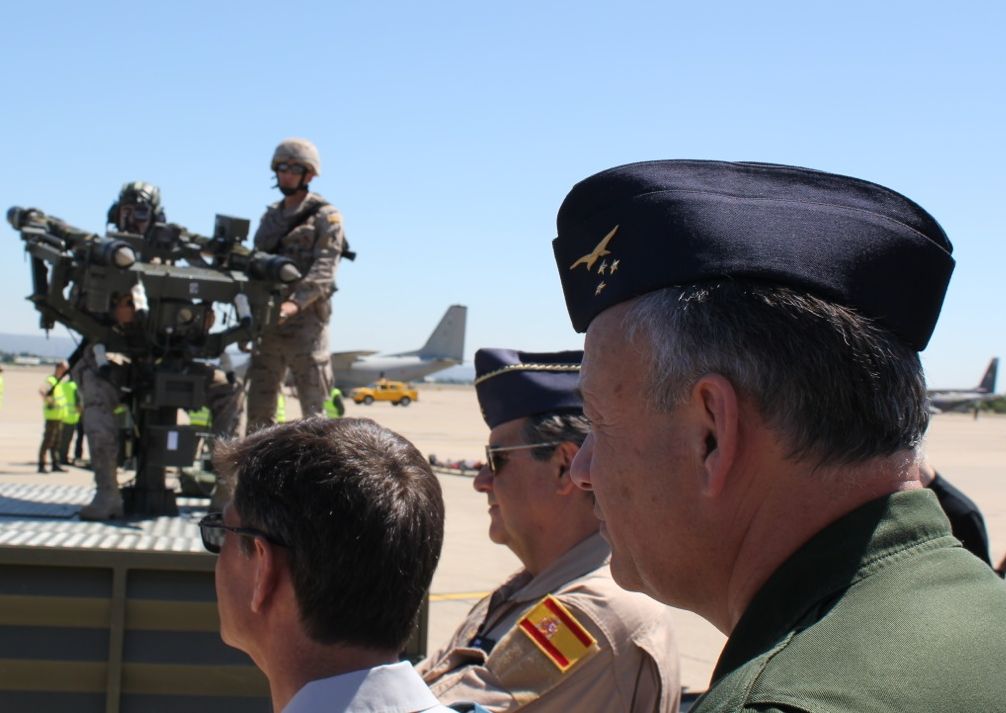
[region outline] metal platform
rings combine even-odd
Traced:
[[[92,487],[69,485],[30,484],[0,484],[0,546],[18,546],[153,552],[204,552],[196,523],[208,512],[208,500],[195,498],[178,498],[179,516],[142,518],[103,522],[84,522],[77,518],[78,509],[90,501],[94,491]]]

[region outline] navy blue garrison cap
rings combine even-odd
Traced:
[[[914,202],[889,189],[863,180],[796,167],[768,164],[686,160],[669,160],[630,164],[606,170],[575,184],[560,208],[553,247],[570,317],[576,330],[584,333],[594,317],[609,307],[654,290],[729,276],[750,278],[791,287],[849,307],[887,327],[918,352],[925,348],[932,334],[954,265],[951,243],[936,220]]]
[[[567,351],[538,353],[524,352],[506,349],[482,348],[475,353],[476,390],[483,417],[490,428],[515,419],[547,413],[582,413],[582,401],[577,390],[583,351]]]

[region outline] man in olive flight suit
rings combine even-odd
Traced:
[[[277,395],[288,366],[292,373],[297,390],[303,418],[325,414],[324,404],[332,385],[328,323],[331,315],[330,299],[334,291],[335,274],[345,243],[340,213],[319,195],[309,191],[309,182],[321,173],[320,157],[315,146],[305,139],[292,138],[282,141],[275,150],[271,164],[283,199],[269,206],[260,223],[254,239],[256,249],[289,258],[294,261],[303,276],[301,280],[286,288],[275,323],[266,327],[254,349],[249,370],[248,433],[274,422]]]
[[[989,567],[966,551],[954,536],[934,494],[919,483],[919,449],[928,421],[925,382],[918,354],[930,339],[954,265],[950,243],[940,225],[918,205],[889,189],[853,178],[788,166],[710,161],[655,161],[611,168],[576,184],[560,208],[554,252],[573,327],[586,335],[580,386],[591,431],[572,465],[572,479],[594,495],[618,584],[705,617],[729,637],[706,693],[690,711],[798,712],[1006,711],[1006,588]]]

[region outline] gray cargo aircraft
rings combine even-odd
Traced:
[[[970,389],[947,389],[931,390],[927,392],[931,410],[935,413],[947,410],[969,408],[983,401],[996,398],[995,390],[999,357],[993,357],[990,362],[978,386]]]
[[[370,384],[381,378],[400,381],[412,381],[463,362],[467,307],[463,305],[452,305],[448,309],[424,345],[418,350],[384,355],[371,351],[334,352],[331,356],[334,381],[342,390]]]

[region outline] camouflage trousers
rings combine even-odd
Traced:
[[[96,485],[99,489],[117,488],[118,433],[119,427],[114,412],[119,403],[119,393],[117,388],[100,376],[96,367],[82,362],[80,367],[74,369],[74,379],[78,384],[85,407],[84,430],[87,442]]]
[[[296,317],[287,325],[264,332],[251,359],[248,375],[249,386],[248,399],[248,434],[274,423],[278,393],[288,367],[292,374],[304,418],[324,415],[324,402],[331,388],[332,379],[328,324],[315,309],[308,308],[305,313]]]
[[[74,378],[80,388],[86,412],[83,422],[97,488],[117,488],[117,471],[120,423],[114,412],[120,403],[119,390],[100,375],[91,355],[87,355],[74,370]],[[236,436],[243,405],[243,391],[240,381],[231,384],[222,370],[214,369],[207,391],[207,402],[213,417],[213,433],[218,437],[230,438]]]
[[[239,422],[244,405],[244,390],[240,380],[235,380],[232,384],[227,378],[225,373],[219,369],[214,369],[207,392],[207,405],[212,415],[212,431],[215,437],[228,439],[235,437],[238,433]]]

